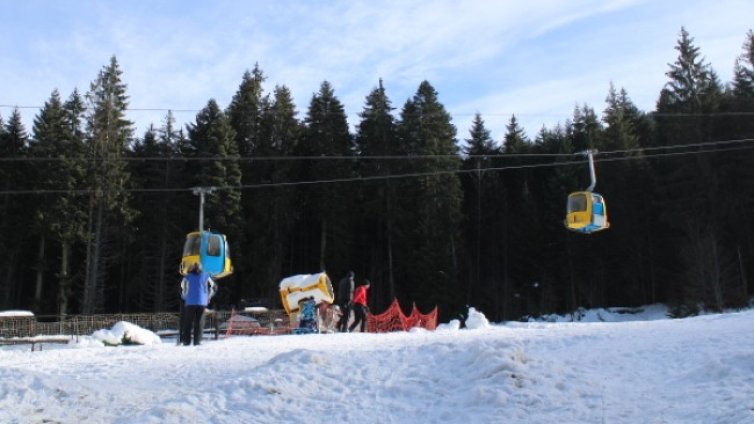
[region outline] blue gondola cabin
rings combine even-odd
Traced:
[[[194,263],[200,262],[204,271],[210,274],[213,279],[219,279],[231,274],[233,271],[229,253],[228,243],[225,235],[208,231],[201,232],[192,232],[187,235],[180,268],[180,274],[185,275]]]

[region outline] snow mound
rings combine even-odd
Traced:
[[[123,344],[154,345],[161,344],[161,340],[159,336],[153,332],[142,328],[134,324],[124,321],[120,321],[114,325],[111,329],[104,329],[96,331],[92,334],[91,339],[78,343],[82,345],[86,345],[97,344],[91,341],[98,341],[104,345],[115,346]]]
[[[455,319],[454,319],[447,323],[442,323],[437,325],[436,331],[452,331],[459,330],[461,325],[459,320]]]
[[[668,309],[665,305],[657,304],[634,308],[624,307],[600,308],[587,310],[583,308],[577,309],[574,313],[561,315],[552,314],[534,318],[529,317],[528,322],[573,322],[577,321],[582,322],[611,322],[644,321],[659,320],[668,319],[669,315]]]
[[[490,323],[484,314],[478,311],[474,307],[470,307],[468,313],[468,317],[466,320],[466,327],[470,329],[483,329],[490,328]]]

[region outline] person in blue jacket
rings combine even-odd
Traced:
[[[181,317],[180,340],[183,345],[190,345],[193,330],[193,345],[201,345],[204,323],[203,321],[205,309],[216,292],[216,285],[208,273],[202,271],[202,267],[199,263],[195,263],[181,282],[181,290],[184,307],[183,313]]]

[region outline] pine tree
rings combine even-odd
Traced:
[[[10,191],[21,190],[27,187],[26,175],[30,169],[27,163],[22,160],[27,154],[28,136],[22,121],[19,109],[15,108],[0,134],[0,158],[13,158],[0,167],[0,186],[3,193],[0,199],[0,234],[4,236],[0,242],[0,306],[12,307],[19,301],[22,294],[21,275],[18,268],[23,250],[23,243],[26,235],[18,229],[29,227],[28,214],[24,211],[31,206],[25,203],[29,200],[16,195],[11,195]]]
[[[611,83],[602,119],[606,126],[603,135],[605,148],[609,151],[618,151],[631,160],[611,163],[598,178],[606,199],[610,220],[615,223],[610,230],[612,243],[609,248],[604,250],[613,271],[613,280],[621,283],[610,285],[610,300],[625,299],[626,304],[645,304],[657,302],[659,294],[655,272],[655,235],[660,229],[656,227],[656,221],[653,217],[654,179],[651,168],[638,149],[641,143],[639,129],[643,116],[632,102],[623,88],[618,92]]]
[[[299,151],[306,156],[322,156],[323,160],[309,162],[302,167],[302,180],[325,180],[349,179],[353,175],[352,164],[341,159],[325,160],[329,156],[344,157],[353,156],[353,141],[350,133],[344,108],[329,82],[325,81],[321,85],[319,91],[312,97],[305,121],[305,128]],[[312,225],[319,230],[317,235],[312,235],[312,239],[317,243],[309,248],[319,253],[317,263],[311,263],[309,267],[318,267],[319,270],[346,269],[351,261],[350,215],[351,203],[355,197],[355,185],[336,183],[320,184],[303,188],[307,208],[311,213]]]
[[[563,226],[566,199],[569,193],[580,190],[587,186],[589,180],[586,162],[577,165],[537,168],[532,171],[525,185],[523,203],[526,207],[527,213],[523,216],[530,220],[525,227],[530,229],[527,238],[528,243],[540,246],[538,250],[532,253],[525,264],[529,267],[538,271],[537,277],[549,281],[552,301],[556,310],[574,310],[583,304],[581,280],[578,276],[578,263],[574,263],[574,259],[579,257],[578,253],[582,247],[576,244],[584,240],[575,239]],[[565,129],[559,125],[550,130],[543,128],[535,139],[531,153],[561,155],[574,153],[572,127],[569,122]],[[527,280],[518,279],[511,282],[511,290],[520,294],[524,290]],[[575,156],[559,156],[556,162],[575,161]],[[524,271],[518,275],[526,276]]]
[[[413,215],[406,214],[399,225],[405,237],[401,244],[404,249],[411,249],[403,252],[405,283],[411,286],[402,289],[421,306],[432,306],[439,303],[444,310],[460,308],[458,277],[458,259],[457,255],[462,198],[461,184],[457,173],[461,165],[456,138],[456,129],[444,107],[438,100],[437,93],[428,81],[423,81],[415,94],[403,107],[398,128],[399,137],[402,148],[407,155],[433,156],[429,159],[410,163],[414,171],[426,174],[426,176],[405,181],[400,190],[404,196],[401,210],[414,211]]]
[[[205,229],[210,229],[226,234],[231,248],[231,254],[237,257],[242,254],[236,235],[241,234],[243,219],[241,215],[241,192],[242,174],[239,163],[238,147],[235,141],[235,133],[226,116],[218,106],[215,100],[211,99],[205,107],[196,116],[195,124],[189,124],[188,133],[192,149],[197,159],[203,159],[193,162],[190,166],[194,176],[191,186],[204,187],[216,187],[217,191],[207,197],[204,211]],[[240,288],[237,278],[232,276],[223,283],[229,284],[234,295],[238,295]],[[223,297],[231,294],[226,292],[220,292]]]
[[[130,206],[130,197],[127,190],[130,177],[124,159],[132,134],[132,123],[126,119],[125,112],[128,106],[128,98],[126,94],[126,84],[121,80],[122,73],[114,55],[107,66],[103,67],[98,76],[92,83],[86,97],[88,103],[87,124],[87,138],[88,156],[91,160],[89,172],[89,187],[92,193],[89,202],[88,234],[85,278],[82,305],[82,312],[87,313],[102,311],[105,306],[107,288],[123,288],[123,282],[113,278],[106,281],[106,276],[110,266],[120,254],[117,243],[122,240],[123,222],[128,222],[133,218],[134,212]]]
[[[261,146],[264,142],[264,114],[269,105],[269,99],[264,93],[262,85],[265,79],[264,74],[257,63],[251,72],[247,70],[244,74],[240,85],[227,109],[226,115],[235,135],[235,140],[240,156],[245,159],[241,162],[242,182],[246,186],[260,183],[264,178],[265,170],[259,169],[268,165],[251,159],[258,155]],[[269,212],[258,190],[248,190],[243,197],[241,207],[246,220],[245,232],[232,235],[237,245],[246,245],[246,239],[252,244],[260,242],[263,247],[272,241],[261,240],[259,212],[265,213]],[[238,255],[242,252],[234,251],[236,272],[236,277],[240,279],[249,279],[244,274],[244,270],[259,270],[256,263],[257,255]],[[252,248],[256,253],[257,249]]]
[[[462,168],[465,172],[462,177],[464,200],[464,224],[462,228],[465,230],[469,260],[469,280],[466,285],[466,304],[471,304],[480,292],[488,295],[493,291],[497,265],[502,249],[499,242],[502,238],[503,228],[500,218],[503,214],[505,203],[504,195],[498,172],[484,170],[495,167],[500,152],[484,123],[481,115],[477,113],[472,122],[463,152],[467,155],[463,162]]]
[[[61,223],[61,265],[58,275],[58,313],[64,315],[68,312],[71,301],[74,296],[74,288],[82,273],[72,265],[74,247],[87,238],[86,230],[87,220],[87,207],[86,198],[82,196],[76,196],[72,201],[61,205],[61,221],[66,222],[65,226]],[[85,142],[86,136],[84,129],[86,107],[84,100],[76,88],[64,104],[63,109],[70,139],[70,146],[62,148],[68,158],[65,166],[72,170],[67,176],[72,178],[65,184],[77,189],[85,189],[87,184],[87,171],[88,167],[87,150]]]
[[[48,240],[54,243],[49,247],[60,248],[60,263],[57,269],[58,283],[58,304],[54,305],[60,314],[66,314],[71,289],[70,274],[70,264],[71,246],[84,239],[84,228],[86,220],[85,203],[80,195],[74,192],[84,186],[86,171],[84,160],[85,147],[80,136],[80,125],[71,121],[72,116],[70,111],[62,101],[57,90],[55,90],[34,121],[33,137],[30,143],[30,157],[46,159],[37,163],[32,177],[35,187],[42,190],[62,190],[62,192],[37,203],[34,215],[35,229],[39,236],[37,272],[34,294],[34,304],[39,308],[51,308],[51,304],[42,304],[43,299],[54,300],[51,296],[43,296],[45,270],[50,267],[47,263],[49,256]],[[80,100],[75,92],[70,101],[75,104]]]
[[[754,31],[750,30],[747,34],[746,39],[742,47],[743,51],[741,55],[736,59],[734,69],[734,78],[729,95],[729,104],[726,111],[732,115],[727,122],[726,127],[731,129],[731,138],[736,137],[749,138],[754,136],[754,124],[746,112],[754,111]]]
[[[243,76],[238,90],[233,97],[226,113],[231,126],[235,132],[235,137],[241,157],[250,157],[255,154],[261,142],[262,118],[264,111],[267,107],[269,100],[264,94],[262,85],[265,80],[264,74],[257,63],[252,72],[246,71]],[[243,175],[247,175],[246,168]]]
[[[296,189],[292,187],[280,186],[264,191],[270,203],[269,208],[274,212],[271,216],[267,214],[272,221],[269,226],[271,243],[269,247],[269,259],[266,265],[267,271],[267,281],[279,281],[284,275],[284,267],[293,229],[302,212],[300,211]],[[298,119],[296,110],[290,90],[284,86],[277,86],[273,91],[273,99],[265,114],[266,127],[264,132],[267,143],[263,145],[260,154],[283,157],[292,155],[301,136],[302,130],[302,124]],[[267,172],[264,177],[273,184],[289,181],[290,176],[297,174],[298,162],[286,161],[282,163],[267,163]],[[269,284],[263,293],[268,297],[278,296],[276,285]],[[292,273],[292,258],[288,258],[288,274]],[[266,206],[263,201],[259,206]]]
[[[534,202],[529,186],[531,182],[531,171],[524,167],[533,163],[524,156],[532,150],[532,145],[514,115],[506,126],[502,150],[503,155],[496,163],[496,167],[514,168],[497,174],[501,201],[498,219],[500,228],[500,250],[492,284],[483,298],[495,319],[502,320],[509,319],[514,316],[511,312],[511,303],[515,298],[514,288],[515,282],[527,280],[527,269],[531,268],[527,263],[537,250],[532,245],[529,235],[539,224],[535,211]]]
[[[736,91],[739,96],[754,97],[754,31],[749,30],[742,48],[743,52],[737,60],[735,69],[734,84]]]
[[[679,247],[672,250],[679,253],[683,266],[687,271],[686,277],[677,279],[685,282],[674,291],[686,293],[675,301],[690,303],[704,302],[712,308],[722,308],[724,300],[724,287],[728,284],[720,278],[719,268],[723,257],[727,255],[721,243],[721,224],[724,208],[718,207],[725,204],[720,196],[721,180],[715,170],[722,165],[712,155],[698,155],[694,157],[682,157],[672,161],[666,161],[658,171],[663,182],[660,198],[667,198],[668,202],[663,209],[667,212],[663,217],[669,225],[677,231],[677,237],[668,238],[664,241]],[[660,145],[688,144],[709,141],[714,138],[716,113],[719,109],[721,97],[721,87],[713,70],[700,56],[700,51],[684,28],[676,47],[679,53],[678,59],[671,65],[667,75],[670,79],[660,95],[657,106],[657,122]]]
[[[599,118],[591,107],[584,105],[581,108],[577,107],[574,110],[572,126],[572,144],[575,152],[590,150],[600,149],[601,135],[602,129]]]
[[[250,190],[243,196],[254,200],[245,203],[244,214],[246,219],[247,249],[254,254],[248,255],[249,269],[254,270],[254,291],[245,295],[253,294],[266,299],[272,299],[278,297],[275,282],[294,271],[289,255],[293,228],[301,212],[301,208],[297,201],[295,188],[275,184],[289,182],[291,177],[296,174],[296,162],[289,160],[271,160],[292,155],[301,132],[301,124],[296,117],[297,113],[289,88],[278,85],[273,91],[272,101],[266,101],[261,112],[258,142],[256,143],[254,157],[260,159],[253,162],[251,172],[254,179],[246,180],[251,184],[271,184],[272,186]]]
[[[720,155],[720,160],[723,165],[717,169],[722,181],[721,187],[728,206],[722,232],[730,245],[730,255],[734,255],[736,280],[740,280],[740,289],[729,290],[726,301],[733,306],[740,306],[748,303],[751,283],[749,276],[754,274],[754,228],[750,222],[754,207],[754,161],[751,155],[742,154],[739,150]],[[750,139],[754,137],[754,123],[751,118],[754,108],[754,32],[749,29],[742,47],[742,53],[735,61],[733,82],[727,91],[721,108],[723,124],[718,126],[717,139],[728,140]]]
[[[181,168],[177,153],[177,142],[179,137],[172,112],[168,112],[162,127],[155,129],[151,126],[145,133],[143,138],[134,145],[131,164],[134,185],[141,189],[154,189],[159,191],[139,193],[134,200],[134,206],[139,210],[152,212],[140,215],[136,220],[132,248],[133,253],[129,257],[130,267],[135,268],[128,286],[129,307],[145,310],[164,311],[175,306],[177,295],[174,289],[175,280],[176,256],[180,251],[183,238],[189,226],[189,210],[193,212],[194,208],[181,201],[187,198],[186,193],[173,191],[187,186],[182,179]]]
[[[506,133],[504,137],[503,148],[503,153],[516,154],[525,153],[528,148],[528,143],[525,131],[521,128],[514,114],[512,115],[510,120],[506,127]]]
[[[386,307],[396,297],[394,263],[394,223],[396,219],[396,194],[394,181],[389,179],[370,181],[362,184],[360,196],[360,213],[364,222],[358,233],[359,252],[364,252],[359,263],[365,263],[360,269],[365,269],[374,284],[370,290],[377,306]],[[398,155],[396,135],[396,124],[392,113],[393,109],[381,79],[378,86],[366,98],[365,105],[361,113],[355,140],[356,149],[361,157],[365,159],[360,162],[359,172],[362,177],[388,177],[394,173],[394,160],[374,159],[379,156],[385,157]]]

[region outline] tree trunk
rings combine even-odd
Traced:
[[[388,180],[388,193],[386,197],[387,205],[387,217],[386,221],[387,229],[387,244],[388,276],[389,294],[388,305],[394,299],[396,298],[393,262],[393,244],[392,240],[393,236],[393,230],[392,201],[391,203],[392,195],[392,191]]]
[[[718,252],[717,241],[713,233],[710,238],[710,242],[712,245],[712,269],[711,282],[713,285],[715,303],[718,311],[723,311],[724,301],[723,284]]]
[[[742,285],[742,302],[746,303],[748,299],[748,281],[746,275],[746,270],[744,265],[743,258],[740,244],[737,248],[737,252],[741,279]]]
[[[86,314],[90,314],[98,311],[100,299],[99,287],[100,259],[101,257],[103,224],[104,216],[104,207],[102,202],[98,202],[95,221],[93,225],[94,227],[94,239],[88,251],[91,258],[87,261],[89,265],[87,274],[87,280],[85,285],[84,302],[82,306],[82,312]]]
[[[59,278],[59,290],[58,299],[59,303],[58,312],[61,316],[65,316],[67,312],[68,304],[71,288],[71,284],[69,272],[69,251],[70,249],[68,241],[63,241],[61,247],[61,264]]]
[[[325,259],[326,255],[327,239],[327,220],[324,218],[321,224],[320,245],[320,252],[319,265],[320,271],[324,271],[326,268]]]
[[[15,295],[16,289],[14,286],[14,280],[17,251],[14,250],[8,253],[4,287],[3,294],[3,298],[2,300],[7,308],[15,308]]]
[[[94,199],[90,199],[90,204],[88,210],[88,215],[86,237],[86,251],[85,268],[84,283],[82,297],[82,303],[79,307],[83,313],[86,309],[86,305],[90,302],[91,288],[93,253],[93,239],[92,241],[94,222]]]
[[[42,291],[43,287],[45,266],[44,267],[45,257],[45,247],[46,241],[45,237],[41,237],[39,241],[37,262],[36,277],[34,297],[34,303],[38,308],[40,304],[42,297]]]

